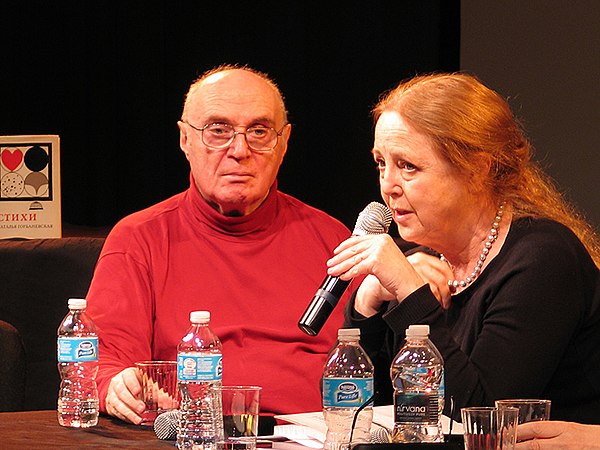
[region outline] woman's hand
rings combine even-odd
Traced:
[[[385,233],[376,235],[354,236],[341,243],[334,251],[334,256],[328,262],[328,275],[337,276],[344,280],[348,280],[360,275],[372,275],[372,277],[367,276],[359,288],[356,299],[355,309],[364,316],[369,317],[377,312],[383,302],[395,299],[401,301],[425,283],[409,262],[391,237]]]
[[[355,300],[354,309],[359,313],[365,317],[369,317],[378,313],[381,306],[385,301],[395,300],[395,296],[385,289],[374,275],[368,275],[359,286]]]
[[[444,309],[449,309],[451,301],[451,293],[448,284],[448,280],[453,278],[454,276],[448,264],[442,261],[438,257],[422,252],[416,252],[406,257],[411,264],[424,281],[428,283],[434,295]]]
[[[515,449],[522,450],[596,450],[600,449],[600,425],[585,425],[573,422],[553,421],[534,421],[519,425],[517,429],[517,438],[519,442],[516,445]]]

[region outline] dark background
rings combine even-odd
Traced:
[[[565,1],[561,0],[461,0],[460,68],[477,74],[483,81],[509,99],[511,106],[523,123],[535,148],[535,158],[556,181],[560,189],[598,229],[600,225],[600,202],[598,180],[600,169],[600,3],[596,0]]]
[[[177,122],[188,86],[201,72],[223,63],[247,64],[272,76],[284,94],[293,127],[289,148],[279,178],[280,189],[330,213],[352,228],[357,214],[369,201],[379,200],[376,172],[370,154],[372,142],[371,110],[381,93],[415,73],[459,69],[460,25],[460,1],[452,0],[231,2],[215,1],[6,1],[0,7],[0,134],[60,134],[61,141],[62,213],[64,226],[109,227],[124,216],[186,189],[189,183],[187,162],[179,148]]]

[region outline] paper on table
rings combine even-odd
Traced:
[[[302,430],[307,436],[324,443],[327,427],[324,421],[323,415],[320,411],[316,412],[281,415],[274,416],[277,419],[285,421],[307,428],[295,430],[298,432]],[[373,408],[373,424],[390,430],[394,427],[394,420],[393,405],[388,405],[384,406],[377,406]],[[442,415],[442,427],[444,434],[448,434],[450,421],[448,417]],[[454,422],[452,429],[452,434],[463,434],[463,429],[462,424]],[[287,436],[279,431],[275,433],[293,440],[297,440],[292,437]]]
[[[325,439],[325,434],[307,426],[290,424],[292,425],[276,425],[274,428],[274,435],[281,436],[310,448],[320,449],[323,447],[323,443]]]

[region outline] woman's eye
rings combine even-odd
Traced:
[[[379,170],[381,170],[385,168],[385,161],[382,159],[377,159],[376,161],[375,159],[376,167]]]
[[[404,161],[400,163],[400,167],[405,170],[410,171],[414,171],[418,168],[412,164],[408,162]]]

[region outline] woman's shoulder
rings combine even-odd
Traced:
[[[513,306],[523,303],[520,307],[534,309],[550,302],[556,308],[560,305],[574,310],[576,303],[582,306],[581,312],[600,300],[597,296],[600,292],[600,273],[586,249],[576,236],[568,227],[555,221],[545,219],[521,218],[513,221],[507,238],[498,255],[493,259],[485,270],[482,277],[487,281],[486,286],[491,286],[491,292],[496,292],[500,286],[512,292],[509,296],[504,297],[509,303],[514,301]],[[528,298],[528,302],[519,302],[524,297]]]
[[[578,246],[583,248],[583,244],[579,240],[572,230],[563,224],[551,219],[527,217],[523,217],[513,221],[511,225],[511,229],[509,233],[509,238],[513,239],[531,241],[536,243],[547,241],[557,244],[563,244],[571,246]]]
[[[550,263],[552,261],[562,261],[562,264],[582,264],[595,266],[584,245],[570,228],[554,220],[542,218],[523,217],[513,221],[505,245],[507,251],[513,256],[517,255],[531,261],[540,260]]]

